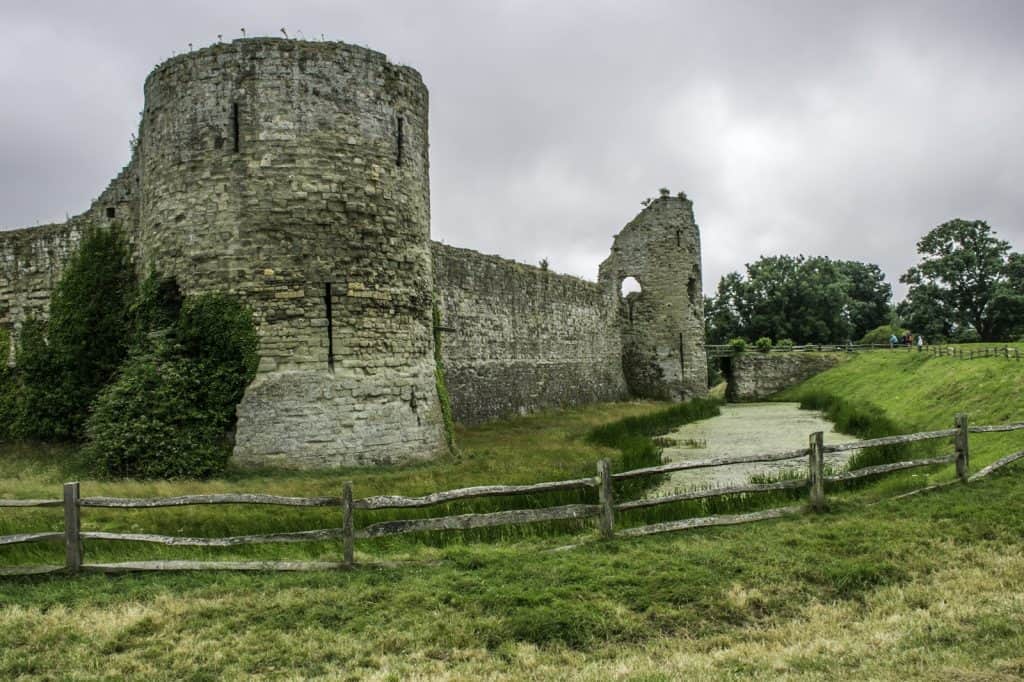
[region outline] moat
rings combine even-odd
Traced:
[[[720,416],[686,425],[667,435],[667,439],[678,444],[663,449],[664,462],[672,462],[779,452],[807,446],[809,434],[823,430],[825,444],[848,442],[859,438],[835,430],[833,424],[819,411],[799,409],[798,403],[774,403],[723,404]],[[807,470],[806,457],[781,462],[757,463],[674,472],[666,483],[651,492],[652,496],[688,489],[720,486],[747,482],[754,474],[771,474],[787,470]],[[852,452],[825,455],[825,468],[844,469]]]

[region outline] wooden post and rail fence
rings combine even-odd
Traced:
[[[811,433],[808,447],[785,452],[677,462],[613,473],[608,460],[599,460],[594,477],[520,485],[484,485],[433,493],[421,497],[379,496],[354,499],[352,483],[344,481],[340,497],[286,497],[252,493],[194,495],[159,498],[81,497],[79,482],[64,483],[62,499],[0,499],[0,508],[63,507],[64,532],[38,532],[0,536],[0,546],[59,540],[65,545],[65,565],[0,567],[0,575],[95,572],[118,573],[137,571],[218,569],[237,570],[316,570],[349,569],[355,565],[355,541],[416,532],[459,530],[570,519],[598,518],[599,538],[632,537],[711,526],[739,524],[775,518],[805,511],[820,512],[826,507],[826,485],[915,468],[955,463],[959,482],[975,481],[1023,457],[1024,449],[1005,456],[969,476],[969,434],[1024,430],[1024,423],[970,427],[966,414],[957,414],[952,429],[882,437],[825,446],[822,432]],[[341,527],[294,532],[209,538],[81,530],[81,510],[95,508],[135,509],[225,504],[281,505],[295,507],[341,507]],[[251,544],[341,540],[341,561],[196,561],[180,560],[85,563],[84,540],[143,542],[186,547],[228,547]],[[657,497],[615,502],[614,481],[695,469],[727,466],[735,464],[779,462],[807,457],[807,478],[766,483],[746,483]],[[810,503],[747,513],[690,518],[616,530],[616,513],[690,500],[806,488]],[[598,503],[383,521],[356,528],[354,520],[356,510],[419,508],[465,499],[597,488]],[[953,437],[954,452],[944,456],[890,463],[826,475],[824,455],[871,447],[903,444]]]
[[[823,352],[857,352],[869,350],[915,351],[928,353],[936,357],[952,357],[960,359],[1003,358],[1021,360],[1021,353],[1019,348],[1007,346],[997,346],[967,349],[946,345],[932,345],[918,346],[914,344],[908,345],[901,343],[896,345],[884,344],[811,344],[787,346],[774,346],[762,350],[750,344],[741,352],[752,354],[763,353]],[[709,358],[730,357],[737,354],[737,349],[728,344],[709,344],[704,347]]]

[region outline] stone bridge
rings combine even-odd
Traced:
[[[816,345],[812,350],[805,347],[798,351],[789,352],[777,351],[765,352],[754,350],[739,352],[728,346],[706,346],[708,359],[717,357],[727,382],[726,397],[729,402],[748,402],[762,400],[778,392],[802,382],[809,378],[842,362],[847,350],[845,346],[821,346],[821,352]]]

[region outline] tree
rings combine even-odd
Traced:
[[[739,336],[752,340],[757,338],[792,339],[799,343],[837,343],[860,337],[869,330],[889,320],[891,290],[878,266],[854,261],[834,261],[824,257],[805,257],[801,255],[763,257],[746,267],[746,278],[736,272],[729,273],[720,280],[715,296],[707,301],[705,308],[707,337],[711,343],[723,343],[727,339]]]
[[[23,357],[19,356],[17,364],[24,397],[24,417],[22,436],[42,440],[64,440],[80,438],[90,403],[111,378],[124,358],[130,341],[129,306],[135,291],[135,277],[125,241],[116,228],[86,230],[76,251],[69,260],[51,297],[50,316],[44,335],[42,327],[28,324],[22,335]]]
[[[885,275],[877,265],[855,261],[835,261],[836,265],[846,281],[846,292],[848,299],[845,315],[851,326],[851,339],[861,339],[871,330],[888,321],[891,315],[891,304],[892,292],[891,285],[885,282]]]
[[[900,311],[915,332],[919,331],[948,336],[958,329],[973,328],[983,341],[993,341],[1020,327],[1024,317],[1024,264],[1018,254],[1010,254],[1010,244],[996,237],[994,232],[985,221],[955,219],[942,224],[927,233],[916,245],[922,260],[899,279],[909,285],[907,300],[901,304]]]

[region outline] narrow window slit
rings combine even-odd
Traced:
[[[401,166],[403,161],[404,133],[404,118],[400,115],[397,119],[396,144],[397,144],[396,161],[396,166]]]
[[[681,247],[681,230],[676,230],[676,235],[677,247]]]
[[[334,371],[333,327],[332,302],[332,286],[330,282],[326,282],[324,299],[325,303],[326,323],[328,346],[328,365],[330,372]]]
[[[235,101],[232,105],[232,112],[231,117],[233,141],[233,151],[237,153],[240,151],[240,117],[239,104]]]
[[[681,379],[685,380],[685,362],[684,345],[683,334],[681,331],[679,334],[679,354],[681,374]]]

